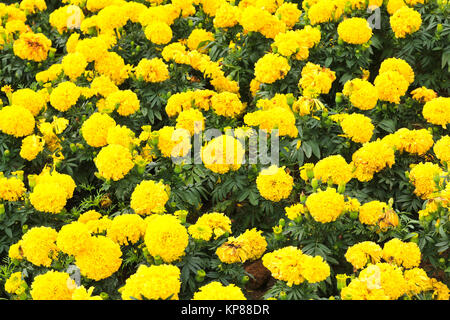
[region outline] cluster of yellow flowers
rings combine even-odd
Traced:
[[[229,237],[226,242],[216,249],[216,253],[221,261],[224,263],[236,263],[240,262],[243,263],[247,261],[257,260],[263,255],[266,250],[267,242],[262,234],[261,236],[261,231],[258,231],[254,228],[246,231],[237,237]]]

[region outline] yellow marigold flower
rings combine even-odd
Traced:
[[[148,252],[154,257],[160,257],[165,263],[171,263],[184,256],[186,247],[187,247],[189,237],[186,228],[181,223],[179,219],[171,215],[151,215],[148,223],[144,239]]]
[[[8,257],[12,259],[13,260],[19,260],[17,261],[23,260],[24,256],[23,255],[23,251],[21,248],[21,246],[22,240],[19,240],[18,242],[10,246],[9,250],[8,251]]]
[[[24,258],[30,262],[37,266],[41,266],[50,267],[53,258],[56,258],[58,250],[55,242],[57,238],[58,233],[53,229],[49,227],[33,227],[24,234],[20,243],[20,247],[22,250]]]
[[[450,296],[450,291],[448,287],[443,283],[435,279],[431,279],[433,287],[434,292],[433,293],[433,298],[436,300],[444,300],[448,301]]]
[[[420,13],[411,8],[407,7],[408,6],[403,6],[394,13],[390,18],[390,24],[396,38],[405,38],[406,35],[411,34],[419,30],[422,23],[422,19]]]
[[[48,183],[40,183],[35,187],[30,195],[30,201],[34,208],[39,211],[57,214],[61,212],[66,204],[68,197],[67,193],[58,183],[54,182]]]
[[[78,221],[84,224],[85,224],[90,221],[94,221],[99,219],[102,215],[98,212],[94,210],[89,210],[79,216]]]
[[[341,155],[334,155],[322,159],[315,165],[313,170],[315,178],[325,183],[329,181],[337,185],[344,184],[351,180],[353,176],[352,172],[353,168],[349,165]]]
[[[394,133],[393,136],[387,136],[383,139],[389,143],[401,152],[406,151],[406,152],[421,155],[425,154],[433,145],[434,143],[432,134],[426,129],[414,130],[410,130],[406,128],[401,128]]]
[[[7,178],[2,175],[4,174],[0,172],[0,200],[5,201],[17,201],[22,198],[26,190],[25,186],[22,180],[16,177]]]
[[[62,174],[55,171],[50,172],[50,168],[47,167],[42,170],[41,174],[36,177],[36,184],[54,183],[58,184],[60,189],[66,193],[67,198],[71,198],[76,187],[75,183],[71,176],[66,174]]]
[[[293,220],[295,220],[303,216],[306,212],[306,206],[303,204],[299,203],[285,208],[285,213],[288,219]]]
[[[262,234],[262,231],[259,231],[255,228],[251,229],[248,229],[243,233],[237,237],[237,241],[239,242],[246,254],[246,260],[251,261],[259,259],[264,253],[267,247],[267,242],[265,238]]]
[[[312,25],[320,24],[326,22],[339,19],[344,11],[345,2],[321,0],[311,5],[307,11],[307,15]]]
[[[228,284],[230,285],[225,286],[221,283],[217,281],[213,281],[208,284],[201,287],[194,294],[193,300],[247,300],[244,295],[240,288],[233,284]]]
[[[94,160],[94,162],[98,170],[100,176],[107,180],[112,179],[113,181],[117,181],[123,178],[134,166],[134,164],[132,160],[132,156],[128,148],[116,144],[112,144],[107,146],[103,147]]]
[[[47,9],[47,4],[46,6],[45,0],[22,0],[20,3],[20,9],[24,11],[26,11],[32,14],[33,14],[39,11],[43,11]]]
[[[76,52],[76,47],[79,40],[80,34],[78,33],[72,33],[69,37],[66,43],[66,50],[68,53],[72,53]]]
[[[168,186],[164,185],[161,181],[157,183],[155,181],[147,180],[143,180],[140,184],[136,186],[131,196],[130,206],[137,214],[141,215],[160,214],[165,212],[165,205],[169,198],[170,192]]]
[[[58,77],[62,72],[62,65],[60,64],[54,64],[47,69],[47,70],[40,72],[36,73],[36,81],[44,83],[57,79]]]
[[[132,68],[130,65],[126,65],[122,57],[114,52],[107,52],[100,57],[95,60],[95,69],[99,74],[108,76],[116,85],[120,85],[127,79]],[[78,45],[77,50],[78,52]]]
[[[450,137],[449,135],[445,135],[440,138],[435,144],[433,148],[434,153],[435,153],[437,158],[442,162],[440,163],[446,163],[450,164]]]
[[[201,224],[197,224],[197,223],[188,227],[188,231],[192,238],[196,240],[198,240],[209,241],[211,238],[213,233],[212,228],[211,228],[207,225]]]
[[[223,135],[213,139],[203,147],[201,155],[204,166],[214,172],[221,174],[231,171],[237,171],[241,166],[244,160],[245,155],[245,151],[240,141],[228,135]]]
[[[413,295],[422,293],[422,292],[431,290],[433,288],[431,279],[429,278],[424,270],[420,268],[412,268],[404,271],[404,277],[407,283],[408,287],[408,295]]]
[[[428,122],[433,124],[442,126],[445,129],[450,122],[450,97],[438,97],[426,103],[423,108],[422,114],[427,121]]]
[[[375,200],[366,203],[360,206],[359,211],[359,221],[364,224],[371,225],[375,225],[382,219],[384,215],[389,209],[388,204]]]
[[[430,101],[436,98],[437,98],[437,94],[434,90],[426,88],[427,87],[422,86],[413,90],[410,92],[412,96],[413,99],[422,103]]]
[[[113,221],[106,216],[104,216],[99,219],[95,220],[90,220],[85,223],[92,235],[93,234],[105,234],[110,226],[112,222]]]
[[[21,34],[27,32],[31,32],[31,31],[30,27],[26,25],[23,21],[19,20],[11,20],[7,22],[6,21],[5,28],[6,34],[10,34],[9,35],[16,33]]]
[[[91,237],[91,233],[85,224],[76,221],[69,224],[64,225],[60,230],[57,237],[56,242],[58,249],[66,254],[76,256],[83,251],[89,249]]]
[[[30,135],[33,131],[35,126],[35,120],[32,113],[26,108],[21,106],[12,105],[4,107],[0,110],[0,131],[6,134],[14,136],[18,138]]]
[[[22,59],[31,60],[37,62],[41,62],[47,59],[48,53],[51,47],[52,43],[44,34],[40,33],[35,34],[31,32],[27,32],[21,34],[19,38],[14,42],[13,46],[13,50],[15,55]]]
[[[188,92],[184,92],[176,93],[170,96],[168,100],[166,105],[165,110],[169,117],[172,117],[178,115],[181,111],[191,109],[194,98],[194,92],[192,91],[186,91]]]
[[[227,2],[223,2],[220,6],[216,11],[216,13],[214,17],[213,22],[215,28],[230,28],[234,26],[238,23],[239,10],[238,7],[231,5]]]
[[[73,52],[75,53],[68,53],[62,60],[62,65],[64,73],[70,78],[70,80],[74,81],[84,73],[88,63],[85,57],[82,53],[78,52]]]
[[[395,153],[393,148],[385,142],[378,139],[375,141],[366,143],[352,155],[352,164],[355,168],[354,175],[361,182],[372,180],[374,174],[380,171],[386,167],[391,167],[395,162]]]
[[[106,97],[110,95],[112,93],[119,90],[118,88],[110,78],[106,76],[102,75],[94,78],[90,86],[93,91],[97,94],[102,95],[100,96]]]
[[[181,130],[171,126],[166,126],[158,131],[158,148],[161,152],[164,157],[184,157],[190,152],[191,148],[191,138],[187,130]]]
[[[380,100],[398,104],[400,103],[400,98],[405,95],[409,85],[408,80],[400,73],[396,71],[392,70],[387,71],[382,73],[377,76],[374,81],[375,87],[377,88]]]
[[[375,86],[368,81],[356,78],[345,83],[342,93],[349,98],[352,105],[359,109],[364,110],[368,110],[373,109],[376,105],[378,101],[378,92]]]
[[[117,109],[117,113],[123,116],[128,116],[134,113],[139,110],[140,106],[140,102],[137,96],[133,91],[129,90],[119,90],[114,92],[107,96],[105,104],[108,111],[112,111]]]
[[[271,16],[269,12],[257,7],[253,6],[249,6],[245,8],[240,8],[240,13],[238,17],[238,22],[243,28],[245,32],[259,32],[265,25],[266,21],[270,20]]]
[[[441,176],[444,172],[438,165],[430,162],[426,162],[424,163],[420,163],[416,165],[410,170],[409,177],[410,182],[415,186],[414,193],[423,199],[427,199],[431,196],[433,192],[437,191],[436,181],[434,180],[436,176]]]
[[[87,291],[86,288],[84,286],[80,286],[75,289],[72,294],[72,300],[104,300],[100,297],[102,296],[92,296],[92,294],[95,288],[94,287],[90,287]]]
[[[362,44],[366,43],[371,39],[372,35],[372,30],[369,25],[366,19],[362,18],[355,17],[346,19],[338,25],[337,30],[340,38],[345,42],[352,44]]]
[[[191,136],[195,134],[199,133],[205,129],[205,119],[202,112],[196,109],[187,109],[189,110],[184,110],[180,112],[176,120],[176,129],[183,129],[188,130]]]
[[[327,68],[322,67],[318,65],[308,62],[302,70],[301,74],[301,78],[299,81],[299,86],[303,91],[303,95],[307,97],[314,97],[320,94],[326,94],[330,91],[333,81],[336,79],[335,72]]]
[[[43,96],[38,92],[36,92],[28,88],[20,89],[12,93],[12,99],[11,104],[21,106],[27,108],[31,112],[33,116],[37,116],[42,109],[46,106],[46,102]]]
[[[125,126],[116,125],[116,126],[108,128],[107,137],[106,139],[108,144],[118,144],[123,146],[127,148],[131,147],[135,138],[135,136],[134,132]]]
[[[302,13],[302,11],[298,9],[298,7],[297,3],[284,2],[281,6],[279,6],[275,13],[276,16],[280,16],[281,21],[285,23],[288,28],[293,28],[296,23],[298,22],[300,17]]]
[[[384,260],[390,263],[394,263],[398,266],[402,266],[407,269],[418,267],[420,263],[421,259],[421,253],[419,248],[416,243],[412,242],[403,242],[396,238],[384,243],[382,254]]]
[[[111,224],[108,228],[107,232],[107,236],[115,242],[121,245],[129,245],[134,244],[144,237],[146,224],[145,224],[143,219],[137,214],[125,214],[114,217]]]
[[[79,28],[81,24],[84,20],[85,16],[81,8],[77,5],[70,5],[64,6],[57,9],[50,13],[49,20],[50,25],[55,28],[61,34],[71,29]]]
[[[296,122],[293,112],[286,108],[282,107],[275,107],[268,110],[259,110],[252,113],[247,113],[244,117],[244,121],[246,125],[253,126],[259,126],[260,129],[266,131],[270,134],[274,129],[278,130],[277,135],[282,136],[288,136],[294,138],[298,136],[298,130],[295,124]]]
[[[168,24],[164,22],[160,21],[155,21],[146,26],[144,31],[146,38],[155,44],[160,45],[166,44],[170,42],[172,38],[173,34],[172,35],[172,30]]]
[[[284,78],[290,70],[290,66],[287,59],[277,54],[267,53],[255,63],[255,70],[254,72],[256,80],[261,83],[265,83],[270,84],[276,81]]]
[[[120,289],[119,288],[123,300],[141,299],[156,300],[164,300],[168,299],[177,300],[181,288],[180,273],[179,268],[173,265],[164,264],[162,265],[152,265],[150,266],[140,265],[137,271],[127,279],[124,286]]]
[[[142,77],[143,80],[151,83],[162,82],[169,79],[169,73],[167,65],[163,61],[162,59],[158,58],[154,58],[150,60],[143,58],[139,63],[134,70],[136,76],[139,80]]]
[[[10,276],[6,281],[4,287],[6,292],[10,293],[11,294],[16,294],[23,285],[26,285],[26,283],[22,278],[22,273],[20,272],[15,272],[10,275]]]
[[[214,34],[204,29],[194,29],[191,33],[187,39],[187,45],[190,50],[197,50],[200,52],[205,52],[207,51],[206,46],[209,42],[214,41]]]
[[[268,200],[275,202],[279,202],[280,200],[288,198],[291,193],[293,186],[293,178],[285,171],[284,167],[279,168],[275,165],[273,165],[268,168],[262,170],[259,174],[256,180],[257,187],[262,197]]]
[[[392,16],[397,10],[403,7],[406,7],[404,0],[388,0],[386,7],[389,14],[390,15]]]
[[[96,61],[101,59],[107,55],[108,49],[107,45],[102,38],[95,37],[90,38],[86,38],[77,42],[75,49],[75,51],[82,53],[85,57],[88,62]]]
[[[215,113],[222,116],[227,117],[235,117],[239,115],[243,112],[245,108],[245,104],[241,102],[237,94],[229,92],[224,92],[217,94],[213,95],[210,100],[211,102],[211,106]]]
[[[106,114],[98,113],[94,113],[86,120],[85,120],[81,128],[81,133],[87,144],[93,147],[102,147],[108,144],[107,140],[109,129],[116,127],[116,123],[113,118]]]
[[[67,81],[61,83],[55,88],[52,91],[50,95],[50,103],[53,107],[59,111],[64,112],[68,110],[76,104],[81,94],[81,89],[71,82]]]
[[[410,84],[414,82],[415,75],[413,70],[411,67],[405,60],[397,58],[388,58],[383,61],[380,66],[379,70],[379,74],[386,73],[384,72],[391,71],[396,71],[402,75],[408,82]]]
[[[41,274],[35,277],[32,284],[30,293],[33,300],[71,300],[73,291],[76,287],[74,280],[71,279],[68,273],[51,270],[44,274]]]
[[[373,134],[374,127],[372,123],[370,118],[365,116],[361,114],[354,113],[350,114],[344,116],[340,122],[340,126],[342,127],[344,134],[348,137],[353,141],[357,143],[364,143],[369,142]]]
[[[108,238],[104,236],[94,236],[89,242],[89,246],[83,251],[79,253],[76,257],[75,263],[79,268],[82,275],[90,279],[97,281],[110,277],[113,274],[119,269],[122,263],[122,258],[121,260],[122,253],[119,245]]]
[[[369,263],[375,264],[381,261],[382,253],[382,248],[377,244],[373,242],[369,241],[365,241],[356,244],[348,248],[345,255],[346,260],[352,264],[355,269],[361,269],[365,267]]]
[[[344,196],[336,192],[336,189],[332,188],[327,188],[326,192],[321,190],[319,192],[311,194],[307,199],[305,204],[314,220],[322,223],[326,223],[334,221],[343,213],[345,205],[344,200]]]
[[[358,278],[365,282],[366,286],[369,291],[382,289],[387,297],[392,300],[396,300],[406,293],[407,289],[407,283],[403,276],[402,270],[398,267],[385,263],[378,263],[365,268],[367,269],[362,270]]]
[[[217,239],[226,233],[231,234],[231,220],[227,216],[222,213],[212,212],[214,213],[210,213],[204,214],[197,220],[196,225],[202,226],[206,226],[212,230],[212,235],[214,235],[214,239]]]
[[[216,254],[219,258],[222,263],[230,264],[237,263],[243,263],[247,261],[248,257],[247,253],[244,247],[239,239],[234,237],[229,237],[226,242],[216,249]]]
[[[310,283],[315,283],[320,282],[326,279],[330,276],[330,268],[328,264],[324,260],[321,256],[317,256],[313,257],[308,255],[304,255],[302,263],[303,270],[302,271],[302,276]]]

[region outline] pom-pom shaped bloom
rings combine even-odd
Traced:
[[[299,86],[303,91],[303,95],[306,97],[315,97],[321,94],[326,94],[330,91],[332,84],[336,78],[335,72],[327,68],[308,62],[302,70],[301,74],[301,78],[299,81]]]
[[[14,54],[20,58],[37,62],[41,62],[47,59],[48,53],[51,47],[52,43],[44,34],[40,33],[27,32],[21,34],[19,38],[14,42],[13,47]]]
[[[192,50],[199,50],[197,51],[202,52],[206,51],[205,47],[209,42],[214,41],[214,34],[204,29],[194,29],[189,36],[186,43],[189,49]]]
[[[229,92],[222,92],[211,97],[211,106],[215,113],[222,116],[229,117],[235,117],[242,113],[245,108],[245,104],[241,102],[237,94]]]
[[[296,126],[296,121],[294,113],[290,109],[283,107],[278,106],[265,110],[258,110],[251,113],[247,113],[244,117],[244,121],[246,125],[253,126],[259,126],[260,129],[272,133],[275,129],[278,136],[288,136],[294,138],[298,136],[298,130]]]
[[[143,180],[140,184],[136,186],[131,196],[130,206],[137,214],[141,215],[160,214],[165,212],[165,205],[169,198],[170,189],[160,181],[161,182],[157,182],[149,180]]]
[[[42,109],[46,106],[46,102],[44,96],[40,93],[32,90],[28,88],[23,88],[25,89],[20,89],[12,93],[12,105],[21,106],[27,108],[31,112],[33,116],[37,116]]]
[[[277,54],[267,53],[255,63],[255,78],[258,82],[270,84],[276,81],[284,78],[290,70],[290,66],[287,59]]]
[[[32,134],[35,126],[35,120],[32,113],[26,108],[22,106],[11,105],[13,106],[6,106],[0,110],[0,131],[6,134],[15,136],[17,138],[26,136]]]
[[[325,192],[321,190],[319,192],[311,194],[307,199],[305,204],[314,220],[322,223],[326,223],[335,221],[343,212],[345,207],[344,196],[340,194],[333,188],[327,188]]]
[[[365,267],[369,263],[374,264],[380,262],[382,255],[382,248],[377,244],[373,242],[369,241],[365,241],[356,244],[348,248],[345,254],[346,260],[352,264],[355,269],[361,269]]]
[[[189,237],[186,228],[181,223],[179,219],[171,215],[153,215],[147,218],[148,223],[144,239],[148,252],[154,257],[160,257],[164,262],[169,263],[176,261],[185,254],[185,250],[187,246]]]
[[[119,288],[123,300],[141,299],[154,300],[165,300],[170,298],[172,300],[178,299],[178,295],[181,289],[180,274],[179,268],[173,265],[162,264],[164,265],[152,265],[150,266],[140,265],[137,271],[127,279],[124,286],[120,289]]]
[[[421,252],[419,248],[416,243],[412,242],[403,242],[396,238],[384,243],[382,254],[384,260],[390,263],[394,263],[398,266],[402,266],[407,269],[411,268],[416,267],[420,264],[421,258]]]
[[[62,227],[58,234],[56,242],[58,249],[67,254],[75,256],[81,252],[89,248],[89,243],[91,239],[91,234],[89,230],[86,225],[80,222],[75,221]]]
[[[221,283],[217,281],[213,281],[208,284],[201,287],[194,294],[193,300],[246,300],[245,296],[240,288],[233,284],[228,284],[230,285],[225,286]]]
[[[363,110],[368,110],[373,109],[376,105],[378,101],[378,92],[375,86],[366,80],[356,78],[345,83],[342,93],[349,98],[352,105],[357,108]]]
[[[78,52],[73,52],[75,53],[68,53],[62,60],[62,65],[65,76],[66,75],[73,81],[74,81],[80,76],[83,74],[88,63],[85,57],[82,53]]]
[[[22,198],[26,190],[25,186],[22,180],[16,177],[12,177],[8,178],[4,176],[0,172],[0,200],[5,201],[17,201]]]
[[[102,147],[108,144],[107,139],[109,129],[116,127],[116,122],[109,115],[96,112],[91,115],[87,120],[85,120],[81,128],[81,133],[87,144],[93,147]]]
[[[41,266],[50,267],[53,259],[57,257],[58,249],[56,243],[57,238],[58,234],[55,230],[49,227],[33,227],[24,234],[20,242],[20,246],[23,255],[25,259],[37,266]]]
[[[140,102],[137,96],[133,91],[129,90],[119,90],[112,93],[107,97],[105,102],[106,106],[106,110],[111,113],[113,110],[117,110],[117,113],[123,116],[128,116],[135,113],[140,107]]]
[[[30,195],[30,201],[34,208],[39,211],[44,212],[52,213],[56,214],[61,212],[67,202],[68,196],[66,191],[57,183],[53,182],[47,183],[41,183],[35,186],[35,187]]]
[[[334,155],[322,159],[315,165],[313,170],[315,178],[322,181],[324,183],[331,181],[333,183],[338,185],[346,183],[351,180],[353,176],[352,171],[352,166],[348,164],[344,158],[340,155]]]
[[[107,236],[115,242],[121,245],[126,245],[133,244],[139,241],[143,237],[145,233],[146,225],[143,219],[139,215],[135,214],[125,214],[114,217],[111,224],[108,228],[107,232]]]
[[[152,83],[162,82],[169,79],[169,75],[168,66],[164,63],[162,59],[158,58],[148,59],[143,58],[138,64],[134,70],[135,74],[138,79],[142,78],[144,81]]]
[[[197,109],[193,109],[184,110],[180,112],[176,120],[176,129],[184,129],[188,131],[192,135],[199,133],[205,128],[205,119],[202,112]]]
[[[340,38],[344,41],[351,44],[363,44],[368,42],[372,36],[372,30],[369,25],[366,19],[362,18],[355,17],[346,19],[339,24],[337,30]]]
[[[279,168],[275,165],[273,165],[268,168],[262,170],[259,174],[256,180],[257,187],[262,197],[268,200],[275,202],[279,202],[280,200],[288,198],[291,193],[293,186],[293,178],[285,171],[284,167]]]
[[[50,270],[47,273],[38,275],[35,277],[32,284],[30,293],[33,300],[72,300],[72,294],[76,287],[75,281],[71,279],[68,273]]]
[[[447,136],[442,136],[435,144],[433,148],[434,153],[435,153],[437,158],[442,162],[440,163],[446,163],[450,164],[450,135],[445,135]]]
[[[384,72],[391,71],[396,71],[402,75],[408,82],[410,84],[414,82],[414,78],[415,78],[414,72],[412,68],[405,60],[397,58],[388,58],[383,61],[380,66],[379,70],[379,74],[386,73]]]
[[[71,82],[67,81],[61,83],[55,88],[52,91],[50,95],[50,103],[53,107],[59,111],[64,112],[68,110],[76,104],[81,94],[81,89]]]
[[[216,239],[223,235],[227,233],[230,234],[231,232],[231,219],[222,213],[214,212],[212,213],[207,213],[202,215],[197,221],[194,225],[200,226],[204,226],[211,229],[211,235],[210,237],[214,235],[214,239]]]
[[[385,212],[389,210],[389,206],[385,202],[381,202],[376,200],[365,203],[359,207],[359,221],[364,224],[371,225],[375,225],[384,217]]]
[[[394,13],[390,18],[390,24],[396,38],[405,38],[406,35],[411,34],[419,30],[422,23],[422,19],[420,13],[413,9],[406,6],[403,6]]]
[[[36,135],[29,135],[31,136],[25,137],[22,141],[22,143],[20,152],[20,156],[24,159],[31,161],[36,158],[37,155],[41,152],[42,152],[45,144],[43,138]]]
[[[400,98],[405,95],[409,86],[408,82],[402,74],[398,72],[393,70],[389,70],[380,74],[375,78],[374,83],[376,88],[377,88],[380,100],[386,101],[397,104],[400,103]]]
[[[425,103],[437,98],[437,94],[434,90],[426,88],[427,87],[422,86],[422,87],[412,90],[411,93],[413,99],[422,103],[426,102]]]
[[[370,141],[373,134],[374,126],[372,123],[370,118],[361,114],[355,113],[351,114],[339,115],[339,123],[346,137],[357,143],[365,143]]]
[[[427,121],[428,122],[433,124],[442,126],[445,129],[450,122],[450,97],[438,97],[426,103],[425,104],[422,111],[422,114]]]
[[[444,173],[442,169],[436,164],[429,162],[421,163],[416,165],[410,170],[409,177],[410,182],[414,185],[415,188],[414,193],[423,199],[428,199],[437,189],[435,179],[440,176]]]
[[[96,236],[91,238],[86,249],[79,253],[76,257],[75,263],[79,268],[82,275],[90,279],[97,281],[108,278],[118,270],[122,263],[122,258],[121,260],[122,253],[119,245],[110,239],[104,236]]]
[[[202,160],[205,167],[214,172],[221,174],[231,171],[237,171],[241,166],[243,162],[245,154],[245,151],[240,141],[228,135],[223,135],[213,139],[202,148]]]
[[[94,160],[94,162],[98,170],[100,176],[107,180],[112,179],[113,181],[117,181],[123,178],[134,166],[134,164],[132,160],[132,156],[128,148],[116,144],[112,144],[105,147],[103,147]]]
[[[166,126],[158,131],[158,142],[157,146],[161,153],[165,157],[183,157],[187,155],[191,149],[191,137],[188,131],[183,129],[177,129],[171,126]]]
[[[160,45],[166,44],[170,42],[172,38],[173,35],[172,30],[168,24],[164,22],[160,21],[153,21],[153,22],[146,26],[144,31],[146,38],[155,44]]]

